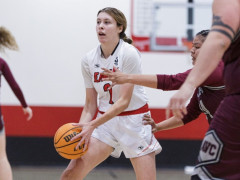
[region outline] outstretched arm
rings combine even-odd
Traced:
[[[170,118],[160,122],[156,124],[154,120],[149,116],[151,115],[144,115],[143,120],[144,125],[151,125],[152,127],[152,132],[155,133],[155,132],[164,130],[173,129],[184,125],[183,121],[181,119],[174,116]]]
[[[185,80],[191,69],[184,72],[173,75],[159,74],[154,75],[140,74],[126,74],[122,72],[115,67],[114,67],[113,71],[109,70],[110,69],[102,68],[105,71],[101,73],[104,77],[103,80],[106,81],[112,81],[112,85],[110,88],[115,85],[117,84],[130,83],[151,88],[166,90],[178,90]]]
[[[122,72],[119,70],[114,66],[114,67],[113,71],[110,70],[105,68],[101,68],[105,71],[104,72],[100,73],[106,77],[102,79],[105,81],[112,81],[112,86],[116,85],[117,84],[131,83],[134,84],[148,87],[153,88],[157,88],[157,76],[155,75],[134,74],[126,74]]]
[[[143,122],[146,126],[146,124],[150,124],[152,127],[152,132],[155,133],[155,132],[164,130],[173,129],[184,125],[198,118],[198,116],[202,113],[199,107],[197,96],[197,92],[196,90],[190,102],[187,107],[187,109],[189,113],[185,115],[183,119],[179,118],[175,116],[169,118],[156,124],[152,118],[151,119],[150,115],[144,115]]]

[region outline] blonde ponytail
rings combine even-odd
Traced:
[[[6,48],[13,50],[18,50],[18,46],[14,37],[9,30],[8,30],[4,27],[1,26],[0,29],[0,50],[3,51],[5,47]]]

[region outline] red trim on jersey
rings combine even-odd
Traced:
[[[123,116],[134,115],[143,113],[147,113],[149,111],[148,104],[145,104],[145,105],[138,109],[130,111],[125,111],[117,115],[118,116]],[[103,114],[106,112],[100,111],[99,112],[99,113]]]

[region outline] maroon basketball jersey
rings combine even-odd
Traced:
[[[196,89],[191,99],[189,104],[187,105],[187,109],[188,113],[184,116],[183,120],[184,124],[188,123],[198,118],[198,117],[201,113],[205,114],[209,122],[210,122],[217,108],[225,95],[224,85],[223,80],[223,76],[222,76],[224,65],[222,61],[221,61],[217,67],[211,75],[197,88]],[[175,90],[179,89],[187,77],[191,70],[191,69],[185,72],[176,74],[177,75],[164,75],[158,74],[157,77],[158,81],[158,85],[157,87],[158,89],[167,90]]]
[[[226,95],[216,111],[211,123],[210,128],[206,134],[202,143],[199,154],[198,159],[198,163],[195,169],[195,173],[202,179],[210,180],[211,179],[217,179],[236,180],[240,179],[240,38],[238,32],[238,35],[228,49],[224,55],[223,59],[225,64],[224,73],[224,79],[226,87]]]

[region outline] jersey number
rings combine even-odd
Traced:
[[[108,89],[111,85],[108,83],[104,85],[103,88],[105,92],[108,91],[109,91],[110,96],[109,104],[114,104],[113,100],[112,99],[112,88],[109,90]]]

